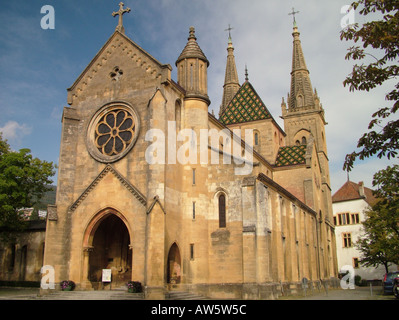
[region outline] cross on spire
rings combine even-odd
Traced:
[[[295,11],[294,7],[293,9],[292,7],[292,12],[287,15],[293,15],[293,23],[295,27],[296,25],[296,21],[295,16],[298,12],[299,14],[299,11]]]
[[[114,18],[117,15],[119,15],[119,19],[118,24],[116,28],[119,32],[124,33],[123,20],[123,14],[128,13],[132,10],[129,8],[123,9],[125,3],[121,2],[119,4],[119,11],[111,13]]]
[[[235,29],[231,27],[229,23],[229,27],[226,29],[224,30],[229,32],[229,38],[231,38],[231,30]]]

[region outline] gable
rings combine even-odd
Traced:
[[[143,206],[147,206],[147,201],[144,195],[134,186],[130,183],[117,171],[111,165],[107,165],[104,169],[96,178],[77,199],[70,207],[69,210],[71,212],[75,211],[78,207],[96,187],[107,175],[111,174],[128,190]]]
[[[256,92],[252,85],[247,81],[240,87],[240,88],[232,100],[227,106],[221,115],[219,121],[226,125],[246,122],[267,119],[273,119],[270,113],[259,96]]]
[[[146,77],[160,83],[167,81],[171,81],[171,66],[162,64],[152,56],[122,33],[116,30],[84,70],[76,80],[71,87],[67,89],[68,93],[68,104],[72,105],[76,99],[80,98],[88,89],[97,90],[106,90],[106,86],[110,87],[122,77],[131,79],[133,77]],[[133,70],[134,67],[136,72],[127,72]],[[141,74],[136,74],[138,69]],[[100,89],[96,88],[97,85]]]

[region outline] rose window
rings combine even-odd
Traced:
[[[135,135],[136,126],[133,116],[126,110],[116,110],[110,111],[103,116],[98,122],[95,128],[95,144],[99,152],[107,156],[115,156],[125,151],[132,142]]]

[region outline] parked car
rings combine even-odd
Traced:
[[[385,275],[383,282],[383,286],[384,294],[393,294],[394,279],[398,277],[399,277],[399,271],[395,271],[397,272],[390,272],[386,274]]]

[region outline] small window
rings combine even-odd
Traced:
[[[16,250],[16,244],[12,244],[10,247],[9,261],[8,266],[9,271],[13,271],[13,270],[15,266]]]
[[[354,224],[359,224],[360,220],[359,219],[359,214],[357,213],[355,214],[351,214],[351,223]]]
[[[178,133],[181,129],[181,106],[180,101],[176,101],[175,106],[175,113],[176,129]]]
[[[190,260],[194,260],[194,244],[190,244]]]
[[[193,202],[192,205],[192,216],[193,220],[195,220],[196,210],[196,202]]]
[[[351,236],[351,234],[349,233],[343,233],[343,246],[344,248],[348,248],[352,247]]]
[[[196,169],[192,169],[192,178],[193,182],[192,182],[194,186],[196,183]]]
[[[353,258],[353,267],[355,268],[359,268],[359,259],[357,258]]]
[[[226,204],[225,195],[223,194],[222,193],[219,197],[218,201],[219,207],[219,228],[225,228],[226,226]]]
[[[259,145],[259,136],[257,132],[255,132],[254,135],[254,144],[255,146]]]
[[[306,145],[307,143],[307,141],[306,137],[302,137],[302,145]]]

